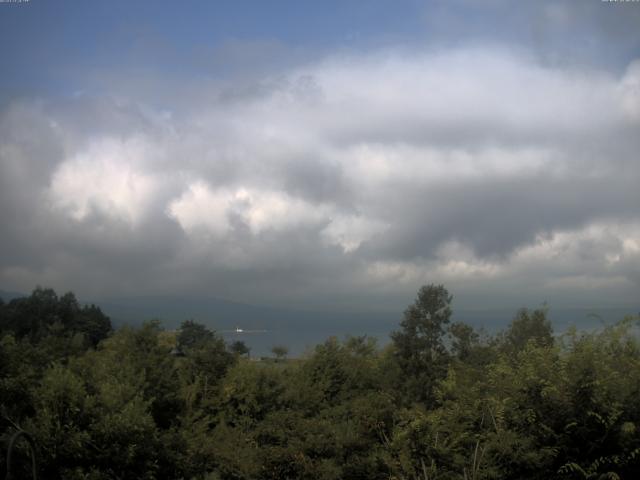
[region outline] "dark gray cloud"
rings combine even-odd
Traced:
[[[508,257],[515,249],[536,241],[536,235],[563,229],[580,229],[591,222],[620,219],[626,222],[637,222],[639,197],[634,177],[603,176],[596,178],[583,178],[577,173],[570,178],[556,179],[542,173],[525,178],[460,181],[449,179],[446,183],[428,188],[412,185],[395,185],[386,191],[386,197],[402,192],[387,213],[395,216],[394,227],[371,242],[363,249],[373,257],[409,260],[418,257],[428,258],[435,253],[439,245],[451,238],[467,244],[481,257]]]

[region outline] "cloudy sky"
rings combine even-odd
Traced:
[[[640,2],[455,0],[441,1],[258,1],[102,2],[25,0],[21,3],[0,3],[0,290],[28,291],[39,284],[91,298],[139,295],[200,295],[264,305],[365,310],[375,308],[398,310],[425,283],[444,283],[464,308],[550,304],[554,306],[637,307],[640,289]]]

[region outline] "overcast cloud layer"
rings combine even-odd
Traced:
[[[554,305],[636,306],[640,283],[640,60],[629,60],[623,68],[548,62],[531,49],[500,46],[493,42],[473,46],[469,44],[434,48],[385,47],[365,51],[335,52],[238,79],[193,82],[187,90],[155,102],[134,94],[136,78],[131,76],[132,90],[12,100],[0,113],[0,287],[27,292],[38,283],[88,296],[186,294],[210,295],[253,303],[346,308],[396,308],[423,283],[445,283],[467,308],[548,302]],[[179,85],[154,79],[165,94]]]

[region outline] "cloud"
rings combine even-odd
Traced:
[[[178,222],[188,236],[225,237],[232,236],[235,229],[246,229],[255,237],[259,237],[265,232],[285,233],[303,228],[317,230],[320,236],[327,244],[341,246],[346,253],[355,250],[364,242],[385,229],[383,224],[354,215],[346,215],[328,204],[314,204],[278,191],[268,191],[243,187],[236,190],[222,189],[213,192],[202,180],[188,186],[187,190],[177,199],[173,200],[168,207],[167,214]]]
[[[628,115],[631,122],[635,122],[636,126],[640,121],[640,60],[634,60],[628,67],[620,83],[620,92],[623,111]]]
[[[492,296],[496,290],[500,291],[505,301],[517,306],[518,302],[531,302],[532,298],[549,301],[555,306],[575,307],[581,305],[574,303],[578,297],[584,306],[618,306],[627,302],[639,287],[640,246],[637,240],[640,230],[640,222],[631,223],[609,222],[592,223],[581,228],[559,230],[550,234],[540,234],[531,242],[516,249],[504,260],[479,256],[465,245],[454,240],[443,243],[432,258],[415,261],[376,261],[369,264],[366,277],[370,289],[385,289],[389,284],[414,285],[429,282],[435,277],[445,284],[456,285],[459,296],[473,298],[476,305],[483,305],[482,295]]]
[[[143,163],[143,158],[153,154],[153,147],[140,139],[133,138],[125,141],[110,139],[101,139],[90,144],[85,151],[65,161],[58,166],[51,179],[50,197],[53,207],[62,209],[74,219],[80,221],[87,218],[94,211],[119,218],[133,224],[137,223],[152,199],[157,181],[151,173],[144,172],[138,165]]]
[[[446,282],[480,303],[493,303],[500,294],[520,299],[524,291],[536,301],[562,291],[570,301],[593,298],[594,292],[631,304],[639,283],[637,241],[640,199],[636,183],[640,176],[637,60],[620,73],[603,68],[551,65],[526,52],[486,46],[473,48],[389,49],[363,54],[340,54],[244,80],[242,84],[204,82],[188,94],[142,102],[123,94],[100,97],[82,95],[54,101],[16,102],[1,113],[0,152],[1,198],[6,206],[1,217],[6,233],[0,240],[0,282],[8,289],[28,289],[38,282],[97,294],[191,292],[255,301],[325,304],[364,298],[402,298],[422,282]],[[568,22],[570,12],[549,10],[553,21]]]

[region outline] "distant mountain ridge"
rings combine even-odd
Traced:
[[[10,291],[0,290],[0,298],[6,302],[8,302],[16,298],[20,298],[28,296],[28,294]]]
[[[323,330],[331,325],[335,327],[353,324],[367,324],[381,327],[397,323],[401,315],[393,315],[377,312],[341,312],[307,311],[252,305],[214,298],[167,296],[147,296],[145,297],[111,298],[95,301],[112,319],[116,323],[135,323],[154,318],[162,320],[164,325],[171,328],[179,325],[183,320],[192,319],[215,329],[226,329],[240,327],[251,329],[259,328],[278,329],[304,325],[312,330],[319,328]]]
[[[292,355],[300,355],[332,336],[343,338],[348,335],[366,335],[377,338],[380,344],[384,345],[389,339],[389,333],[397,327],[401,315],[391,315],[383,313],[356,313],[300,311],[238,303],[214,298],[164,297],[111,298],[94,302],[112,319],[114,326],[126,324],[136,325],[146,320],[158,318],[166,328],[177,328],[183,320],[192,319],[222,334],[226,341],[242,340],[250,349],[253,355],[260,356],[269,355],[271,348],[277,345],[286,345]],[[264,333],[243,333],[248,331],[260,331]],[[243,329],[241,333],[235,329]]]

